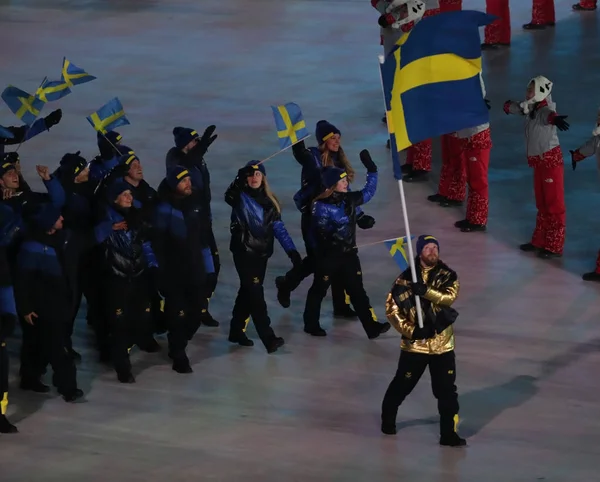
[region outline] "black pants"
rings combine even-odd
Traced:
[[[402,351],[400,356],[396,373],[385,394],[382,405],[382,423],[395,424],[399,406],[412,391],[428,365],[430,374],[433,394],[438,401],[438,409],[440,416],[440,434],[444,436],[456,431],[455,422],[455,416],[457,421],[459,409],[457,389],[455,385],[456,373],[455,352],[451,351],[440,355],[431,355]]]
[[[268,258],[259,257],[248,254],[234,254],[233,259],[240,281],[240,285],[232,314],[232,319],[230,327],[230,338],[239,337],[245,329],[247,317],[252,317],[257,333],[264,345],[268,346],[275,337],[268,314],[264,294],[263,284],[267,266]]]
[[[368,335],[376,333],[379,328],[372,315],[369,299],[364,289],[362,279],[362,270],[357,253],[346,253],[335,256],[315,257],[316,262],[314,280],[307,297],[304,314],[304,323],[306,331],[311,331],[319,327],[321,304],[333,279],[337,277],[343,280],[359,319]]]
[[[304,279],[314,273],[315,269],[315,257],[309,237],[311,225],[311,217],[309,213],[302,212],[301,217],[301,231],[305,245],[306,255],[301,264],[292,268],[285,276],[285,283],[290,292],[294,291]],[[344,287],[344,280],[336,276],[331,281],[331,289],[333,306],[334,312],[343,312],[349,304],[346,299],[346,293]]]
[[[168,329],[169,353],[170,357],[174,360],[187,358],[185,351],[188,343],[196,333],[200,325],[200,317],[202,310],[206,308],[206,303],[198,293],[203,293],[206,288],[193,282],[185,283],[188,279],[179,278],[177,283],[171,283],[167,288],[165,293],[165,315]]]
[[[211,252],[215,270],[214,275],[208,276],[208,280],[206,288],[207,296],[209,300],[214,293],[218,282],[218,277],[220,270],[220,260],[219,253],[215,238],[214,233],[211,226],[209,237],[209,245]]]
[[[52,365],[54,382],[60,394],[72,394],[77,388],[75,364],[70,355],[66,343],[68,326],[70,322],[68,315],[69,311],[65,309],[65,318],[54,317],[52,313],[38,312],[38,317],[33,319],[33,326],[21,318],[22,334],[21,359],[20,376],[25,383],[32,383],[40,380],[45,371],[48,364]]]
[[[7,345],[5,339],[0,338],[0,414],[5,416],[6,412],[8,403],[9,371],[9,358]]]
[[[104,301],[107,295],[104,280],[106,276],[102,269],[101,261],[103,257],[102,251],[97,247],[90,250],[82,256],[80,275],[81,288],[86,300],[87,311],[86,316],[88,324],[93,328],[95,334],[97,347],[103,357],[108,356],[110,350],[109,345],[110,325],[106,317],[106,311],[104,305]]]

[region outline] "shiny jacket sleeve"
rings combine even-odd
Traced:
[[[66,194],[63,187],[58,178],[51,176],[50,180],[46,181],[46,180],[43,181],[45,185],[49,195],[51,203],[56,207],[61,208],[66,204]]]
[[[351,202],[356,206],[368,203],[374,196],[376,192],[377,187],[378,173],[374,172],[370,173],[368,171],[365,185],[361,191],[353,191],[348,193],[347,198]]]
[[[408,298],[411,294],[404,280],[399,277],[388,295],[386,301],[386,316],[389,322],[400,334],[411,340],[415,327],[414,321],[410,320],[403,311],[399,308],[398,304]]]
[[[284,250],[288,254],[293,251],[296,251],[296,247],[283,222],[281,218],[273,223],[274,234],[276,238]]]
[[[600,135],[598,136],[594,136],[590,138],[587,142],[578,148],[575,152],[575,160],[578,161],[586,158],[591,156],[600,151]]]
[[[7,127],[6,129],[10,131],[13,135],[13,138],[0,138],[0,143],[7,145],[14,145],[23,143],[48,129],[45,122],[45,119],[41,118],[34,122],[31,127],[26,125],[15,127]]]
[[[148,268],[158,268],[158,263],[150,242],[146,240],[142,245],[142,249]]]
[[[446,287],[440,290],[429,287],[423,298],[435,304],[448,307],[452,305],[458,296],[460,287],[459,282],[455,274],[453,276]]]

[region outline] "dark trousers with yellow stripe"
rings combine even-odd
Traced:
[[[243,253],[233,255],[234,263],[240,279],[240,286],[232,313],[232,319],[230,327],[230,338],[234,339],[240,336],[245,329],[247,318],[251,317],[253,321],[258,335],[265,346],[269,345],[275,337],[268,314],[264,294],[263,285],[267,267],[268,258]]]
[[[438,355],[433,355],[401,351],[396,373],[385,394],[382,405],[382,423],[395,425],[399,406],[415,387],[427,367],[429,367],[433,395],[437,399],[440,418],[440,436],[446,436],[456,431],[459,408],[457,389],[455,384],[456,378],[456,367],[454,350]]]
[[[152,321],[149,282],[146,276],[142,275],[136,278],[128,279],[115,276],[108,276],[105,281],[106,297],[106,317],[109,327],[109,342],[112,359],[116,372],[122,375],[128,375],[131,371],[131,365],[129,357],[129,351],[133,345],[144,342],[151,332]]]
[[[332,256],[316,256],[314,280],[307,297],[304,314],[304,320],[305,330],[312,331],[320,327],[320,314],[322,302],[333,279],[343,279],[347,291],[352,301],[353,305],[367,335],[376,334],[380,329],[380,325],[375,322],[370,306],[370,302],[363,285],[361,264],[357,253],[345,253]]]
[[[8,391],[9,369],[9,359],[8,350],[7,346],[6,341],[3,337],[0,337],[0,415],[6,415],[8,404]]]

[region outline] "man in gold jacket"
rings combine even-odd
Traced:
[[[438,409],[440,416],[440,445],[457,447],[466,445],[466,441],[458,435],[457,430],[459,407],[457,389],[455,385],[456,375],[453,324],[458,314],[451,306],[458,296],[459,286],[457,274],[439,259],[439,242],[434,236],[420,236],[417,241],[417,251],[416,268],[418,281],[413,284],[410,268],[397,278],[386,300],[386,314],[389,321],[402,336],[400,357],[396,373],[386,392],[382,405],[382,432],[389,435],[396,434],[396,419],[399,406],[414,388],[427,367],[429,367],[433,393],[438,401]],[[418,325],[415,300],[415,295],[420,297],[424,325],[422,329]]]

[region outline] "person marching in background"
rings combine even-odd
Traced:
[[[230,248],[240,281],[240,286],[233,310],[228,341],[244,346],[253,346],[253,341],[248,338],[245,332],[248,320],[251,316],[257,332],[268,353],[273,353],[284,344],[283,338],[277,337],[271,327],[271,322],[268,315],[263,286],[268,262],[273,253],[274,238],[276,238],[294,265],[298,266],[302,263],[302,259],[286,229],[281,217],[281,210],[279,202],[269,187],[264,166],[257,161],[250,161],[246,166],[238,171],[238,175],[225,193],[225,202],[232,207],[230,231],[231,235]]]
[[[200,324],[207,324],[208,310],[208,298],[202,295],[207,292],[207,275],[214,273],[213,255],[211,251],[211,223],[209,215],[205,208],[205,193],[201,190],[197,190],[193,184],[190,170],[182,166],[176,166],[169,169],[166,177],[161,183],[158,190],[159,203],[157,207],[152,242],[160,270],[160,292],[165,296],[165,315],[168,327],[169,355],[173,362],[172,369],[179,373],[191,373],[192,369],[186,353],[187,345],[199,328]]]
[[[481,46],[482,50],[487,50],[510,46],[511,40],[510,9],[509,0],[486,0],[486,13],[498,17],[494,22],[485,26],[484,33],[484,42]]]
[[[577,168],[577,163],[588,157],[596,155],[599,170],[600,168],[600,110],[599,108],[595,127],[592,131],[592,135],[587,142],[574,151],[570,149],[573,170]],[[583,274],[582,278],[586,281],[593,281],[600,282],[600,250],[596,260],[596,267],[594,271]]]
[[[455,344],[452,326],[459,314],[451,307],[457,298],[460,288],[457,274],[439,259],[439,242],[434,236],[422,235],[417,239],[416,258],[417,282],[412,282],[412,273],[409,267],[396,280],[387,298],[386,305],[386,314],[389,321],[402,336],[400,356],[396,373],[386,392],[382,403],[381,422],[381,429],[384,434],[395,435],[397,413],[400,406],[405,399],[414,389],[427,367],[429,368],[433,393],[438,402],[438,409],[440,417],[440,445],[458,447],[466,445],[466,441],[457,434],[459,407],[456,380]],[[419,296],[423,315],[423,328],[418,326],[415,296]]]
[[[357,207],[370,201],[376,192],[377,184],[377,168],[368,151],[364,150],[360,154],[361,161],[367,170],[367,182],[361,191],[348,192],[348,172],[336,167],[326,167],[322,174],[325,191],[318,196],[313,203],[311,220],[315,239],[315,271],[313,284],[308,292],[304,314],[304,331],[313,336],[326,336],[326,332],[320,325],[321,303],[326,294],[332,279],[338,277],[345,280],[345,286],[356,310],[357,315],[368,337],[372,340],[391,328],[388,323],[379,323],[373,319],[369,299],[363,286],[362,271],[356,243],[356,227]]]
[[[195,130],[182,127],[174,127],[173,132],[175,144],[166,154],[166,165],[167,171],[177,166],[183,166],[188,170],[191,177],[191,181],[202,203],[201,207],[208,216],[209,224],[207,225],[209,245],[213,260],[214,270],[207,274],[207,279],[204,284],[205,293],[201,294],[210,301],[217,286],[220,264],[219,252],[213,230],[212,221],[210,179],[210,174],[204,157],[210,146],[219,135],[213,135],[216,127],[212,125],[206,129],[201,138]],[[206,316],[203,317],[202,324],[212,327],[219,326],[219,322],[213,318],[209,311],[207,306]]]
[[[563,131],[570,129],[565,119],[569,116],[556,114],[556,105],[552,100],[551,94],[553,83],[545,77],[537,76],[528,83],[525,101],[520,103],[508,100],[504,105],[504,113],[519,115],[525,117],[525,130],[527,158],[529,166],[534,169],[534,186],[537,211],[536,223],[531,242],[520,245],[522,251],[535,252],[542,258],[561,257],[564,249],[566,212],[564,197],[564,177],[563,158],[556,129]]]
[[[293,145],[292,149],[295,160],[302,166],[301,181],[301,189],[294,195],[294,200],[301,213],[301,229],[307,255],[301,265],[296,265],[284,276],[275,278],[278,291],[278,299],[281,305],[286,308],[290,306],[290,295],[306,277],[315,272],[314,243],[311,231],[311,205],[314,198],[322,192],[322,180],[321,175],[324,168],[329,167],[336,167],[346,171],[348,184],[354,180],[354,170],[341,145],[341,131],[328,121],[322,120],[317,122],[315,131],[318,147],[305,148],[304,140]],[[356,317],[356,313],[350,306],[351,300],[346,294],[344,287],[344,279],[335,277],[331,281],[331,287],[334,317],[352,318]],[[361,208],[357,207],[356,223],[360,229],[369,229],[374,226],[375,220],[372,216],[366,215]]]
[[[555,7],[554,0],[533,0],[532,5],[532,19],[530,23],[523,25],[523,28],[527,30],[542,30],[548,27],[555,27]]]

